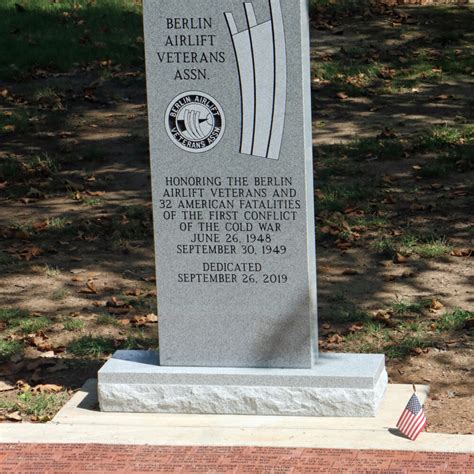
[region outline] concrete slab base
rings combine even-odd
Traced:
[[[32,423],[2,424],[0,431],[0,443],[86,443],[167,446],[255,446],[268,447],[391,450],[439,452],[473,452],[474,436],[422,432],[415,443],[399,435],[395,427],[397,421],[413,391],[411,385],[389,385],[376,417],[351,418],[236,415],[204,415],[138,413],[110,413],[98,411],[97,380],[91,379],[72,398],[49,424]],[[417,394],[423,404],[427,396],[428,386],[417,385]]]
[[[222,414],[309,416],[333,416],[356,417],[375,416],[387,386],[387,378],[383,354],[322,354],[314,368],[308,369],[222,368],[160,366],[158,353],[150,351],[121,351],[117,352],[98,372],[98,392],[100,409],[106,412]]]

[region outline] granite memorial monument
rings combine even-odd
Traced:
[[[387,384],[383,354],[318,354],[317,317],[308,16],[306,0],[144,0],[144,18],[159,323],[159,354],[151,351],[118,351],[99,372],[99,402],[103,411],[359,416],[374,416]]]

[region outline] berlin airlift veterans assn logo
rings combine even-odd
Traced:
[[[222,109],[215,99],[204,93],[200,92],[190,91],[179,95],[171,101],[166,111],[165,122],[167,133],[175,145],[184,150],[189,152],[198,153],[207,151],[213,148],[219,142],[223,135],[225,127],[225,121]]]

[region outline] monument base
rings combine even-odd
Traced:
[[[142,412],[164,413],[278,415],[367,417],[375,415],[388,385],[383,354],[321,354],[314,368],[308,369],[222,368],[160,366],[158,353],[150,351],[119,350],[98,372],[98,393],[100,409],[107,412]]]

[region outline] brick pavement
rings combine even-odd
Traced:
[[[474,455],[458,453],[325,449],[250,447],[196,447],[129,445],[79,444],[0,444],[0,473],[66,473],[70,474],[86,472],[101,473],[128,474],[152,472],[183,473],[335,473],[383,472],[390,473],[474,473]]]

